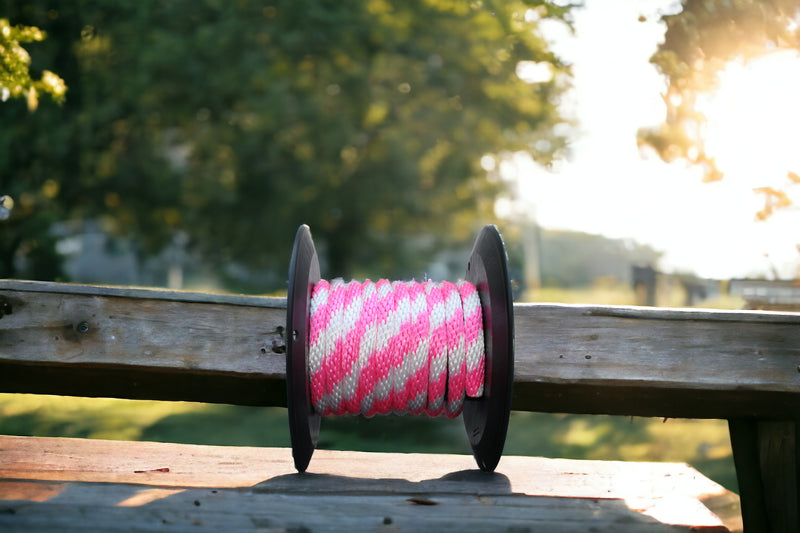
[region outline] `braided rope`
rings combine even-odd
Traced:
[[[466,371],[466,396],[471,397],[482,397],[484,392],[484,365],[485,367],[483,324],[481,304],[477,290],[473,284],[460,280],[458,285],[463,307],[465,327],[465,345],[467,366]]]
[[[456,416],[462,411],[465,397],[479,397],[483,395],[485,356],[484,352],[482,310],[475,286],[463,280],[455,284],[449,282],[357,281],[346,282],[338,278],[331,281],[321,280],[314,285],[310,303],[308,369],[311,400],[315,412],[321,415],[361,414],[372,417],[376,414],[402,413]]]

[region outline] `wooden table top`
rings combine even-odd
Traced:
[[[685,464],[572,460],[505,456],[493,475],[478,471],[471,456],[358,452],[317,450],[306,474],[295,473],[289,449],[207,446],[161,443],[0,436],[0,531],[22,531],[293,531],[298,532],[349,531],[587,531],[608,532],[735,531],[740,528],[738,497]]]

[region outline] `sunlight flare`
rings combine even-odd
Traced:
[[[698,100],[697,107],[707,118],[703,134],[707,156],[714,159],[718,168],[726,177],[752,189],[767,187],[782,187],[788,184],[787,173],[800,171],[800,98],[800,55],[795,51],[779,51],[748,61],[734,61],[719,76],[719,89],[714,93]]]

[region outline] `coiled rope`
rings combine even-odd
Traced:
[[[465,281],[452,282],[358,281],[347,282],[338,278],[331,281],[321,280],[314,284],[310,300],[307,369],[313,411],[320,415],[362,414],[369,417],[378,414],[419,414],[457,416],[461,413],[465,397],[483,396],[485,356],[481,304],[475,285]]]

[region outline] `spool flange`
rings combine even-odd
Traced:
[[[306,363],[308,348],[309,305],[313,285],[320,280],[320,266],[308,225],[301,225],[297,231],[290,263],[287,301],[286,340],[286,368],[287,402],[293,456],[296,469],[301,473],[306,470],[317,443],[321,417],[312,410]]]
[[[476,287],[481,301],[484,331],[485,364],[484,395],[479,398],[466,397],[462,414],[466,430],[476,462],[481,470],[494,471],[502,454],[509,421],[514,370],[513,335],[513,309],[506,253],[502,239],[495,225],[488,225],[481,230],[473,248],[468,265],[465,279]]]

